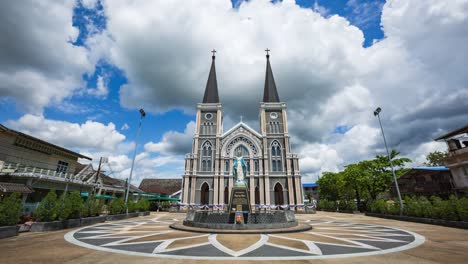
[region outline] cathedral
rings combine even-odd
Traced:
[[[263,208],[288,208],[303,207],[303,201],[302,186],[297,154],[291,152],[287,121],[286,103],[280,101],[273,75],[267,49],[265,79],[263,99],[259,106],[260,131],[257,131],[241,121],[233,127],[224,132],[223,127],[223,107],[219,98],[214,53],[202,103],[197,104],[196,121],[196,126],[191,153],[186,155],[183,181],[182,204],[186,206],[198,206],[198,208],[224,208],[229,202],[230,193],[233,185],[233,161],[238,152],[242,153],[247,165],[247,175],[246,180],[248,187],[251,206],[256,209]]]

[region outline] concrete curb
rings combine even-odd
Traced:
[[[290,233],[307,231],[312,229],[312,226],[308,224],[302,224],[292,227],[287,228],[271,229],[257,229],[235,230],[212,229],[206,228],[190,227],[179,223],[168,226],[171,228],[177,230],[191,232],[201,233],[232,234],[265,234],[286,233]]]
[[[13,226],[4,226],[0,227],[0,239],[5,238],[16,236],[18,235],[18,230],[19,228],[15,225]]]
[[[101,216],[93,217],[89,217],[77,219],[71,219],[62,221],[40,222],[34,222],[31,227],[29,231],[32,232],[40,232],[53,231],[71,228],[83,226],[87,226],[108,221],[121,220],[141,216],[145,216],[150,214],[149,210],[148,212],[134,213],[114,215]],[[1,226],[0,229],[0,238],[2,238],[1,235]]]
[[[389,219],[396,220],[412,222],[427,224],[437,225],[456,228],[464,229],[468,229],[468,222],[460,221],[455,221],[439,219],[425,218],[415,217],[405,216],[393,215],[389,215],[373,213],[365,213],[366,216],[376,217]]]

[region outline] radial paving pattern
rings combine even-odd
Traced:
[[[359,224],[341,221],[305,220],[313,226],[312,230],[299,233],[277,234],[251,234],[247,235],[225,234],[207,234],[184,232],[171,229],[167,226],[179,220],[166,218],[154,218],[156,219],[112,223],[83,228],[68,233],[65,237],[68,242],[93,249],[134,255],[173,258],[202,259],[247,259],[252,260],[307,259],[345,257],[381,254],[399,251],[418,246],[424,242],[424,237],[414,233],[394,228],[367,224]]]

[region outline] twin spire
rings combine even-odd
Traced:
[[[216,51],[213,49],[212,62],[206,87],[203,99],[203,103],[219,103],[219,99],[217,82],[215,66],[215,55]],[[263,102],[280,102],[270,63],[269,58],[270,57],[269,53],[270,49],[266,49],[267,54],[266,55],[267,60],[265,80]]]

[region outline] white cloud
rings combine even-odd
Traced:
[[[5,1],[0,9],[0,31],[2,36],[0,42],[0,96],[13,98],[17,104],[22,110],[32,113],[40,114],[45,106],[60,102],[85,85],[82,79],[82,74],[94,72],[94,65],[89,59],[87,50],[83,47],[74,46],[72,42],[76,40],[79,32],[72,24],[72,16],[75,2],[71,0],[64,1],[27,1],[20,4],[14,1]]]
[[[93,151],[116,151],[120,143],[125,140],[125,136],[119,133],[112,122],[106,125],[98,122],[91,121],[87,121],[83,124],[47,119],[42,116],[27,114],[16,120],[11,120],[6,122],[7,126],[25,133],[64,147],[84,151],[90,150]]]
[[[170,131],[165,133],[161,141],[156,143],[150,142],[146,143],[144,147],[146,151],[153,152],[157,152],[166,155],[183,155],[191,151],[191,145],[195,129],[195,122],[192,121],[187,124],[185,129],[183,133],[175,131]]]
[[[121,130],[127,130],[131,127],[126,123],[125,122],[123,126],[122,124]]]
[[[108,81],[106,77],[99,75],[101,76],[98,76],[95,89],[88,89],[86,90],[88,94],[95,96],[99,98],[106,98],[108,94],[109,91],[108,86]]]

